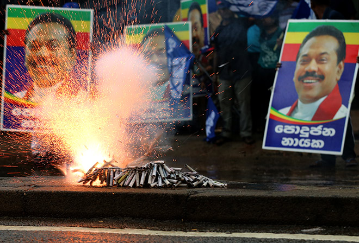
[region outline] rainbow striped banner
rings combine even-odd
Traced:
[[[90,79],[90,69],[91,53],[90,46],[92,37],[93,17],[93,10],[89,9],[77,9],[41,7],[34,7],[14,5],[7,5],[5,28],[8,32],[5,39],[4,65],[3,74],[3,80],[1,128],[2,130],[17,131],[32,131],[33,126],[22,127],[18,120],[14,118],[11,112],[15,107],[18,109],[31,109],[39,104],[14,96],[15,93],[26,89],[33,83],[24,64],[25,52],[25,44],[24,42],[26,29],[32,20],[37,16],[43,13],[56,13],[61,15],[70,20],[76,32],[76,43],[77,61],[74,72],[74,78],[79,79],[82,86],[87,90]]]
[[[276,75],[274,87],[270,103],[266,128],[266,133],[263,142],[263,149],[292,151],[316,153],[323,153],[339,155],[343,152],[343,144],[348,116],[335,119],[316,121],[312,121],[297,119],[280,112],[284,108],[292,106],[298,98],[293,79],[296,66],[296,58],[301,44],[307,34],[319,26],[328,25],[335,27],[342,32],[345,38],[346,46],[346,56],[344,62],[344,70],[338,83],[340,93],[342,100],[342,105],[345,109],[350,110],[350,97],[354,90],[355,79],[358,68],[357,58],[359,51],[359,21],[331,21],[327,20],[321,21],[295,20],[289,20],[287,30],[284,39],[280,60],[282,64]],[[328,135],[327,131],[334,131],[333,135]],[[312,129],[318,131],[311,133]]]
[[[151,24],[143,25],[139,25],[127,26],[125,30],[125,36],[126,44],[129,45],[136,47],[139,47],[141,42],[146,34],[151,30],[154,29],[163,28],[166,24],[172,31],[187,48],[191,51],[190,40],[190,23],[188,22],[171,22],[169,23]]]
[[[180,10],[181,8],[180,14],[181,12],[181,17],[182,21],[188,21],[188,14],[190,6],[194,3],[192,2],[197,2],[200,6],[201,11],[203,20],[204,28],[204,32],[205,36],[204,39],[204,43],[205,45],[209,45],[209,30],[208,25],[209,27],[208,10],[208,0],[181,0],[180,5]]]
[[[92,35],[93,17],[92,10],[67,9],[57,8],[47,8],[19,6],[8,6],[7,10],[6,29],[10,32],[6,37],[7,46],[11,46],[24,47],[25,32],[30,22],[37,16],[43,13],[50,12],[59,14],[65,17],[70,20],[74,27],[76,34],[77,50],[90,50],[90,39]]]
[[[290,21],[288,27],[287,32],[284,40],[284,44],[281,58],[281,62],[288,61],[295,62],[298,51],[303,40],[308,33],[315,28],[320,25],[330,25],[335,27],[343,32],[345,38],[346,44],[346,56],[345,63],[355,63],[358,54],[359,38],[359,23],[357,22],[352,23],[346,22],[321,22],[321,24],[318,22],[302,22],[300,23]]]

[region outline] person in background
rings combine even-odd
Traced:
[[[256,112],[256,117],[255,117],[257,126],[256,130],[259,132],[263,132],[265,128],[266,116],[268,111],[268,107],[270,99],[271,93],[270,89],[273,85],[274,80],[276,72],[276,65],[279,60],[284,32],[279,26],[279,20],[276,12],[270,16],[266,17],[261,20],[261,30],[259,39],[260,49],[260,55],[258,61],[258,67],[256,71],[256,77],[253,84],[252,103],[255,108]]]
[[[255,68],[258,62],[260,54],[260,38],[261,28],[260,30],[261,19],[258,19],[250,18],[250,21],[254,23],[248,28],[247,33],[247,38],[248,50],[247,48],[249,59],[253,68],[254,72],[256,68]]]
[[[311,8],[314,12],[316,16],[317,19],[340,19],[338,20],[345,19],[345,17],[341,13],[335,10],[330,7],[330,0],[311,0]]]
[[[277,5],[276,9],[278,10],[279,14],[279,25],[281,29],[286,29],[288,20],[291,18],[295,10],[299,4],[299,2],[294,0],[280,0]]]
[[[215,142],[219,145],[231,141],[233,134],[232,120],[233,121],[232,111],[235,99],[237,103],[237,108],[240,118],[240,135],[245,143],[250,144],[255,142],[252,136],[252,123],[250,101],[250,94],[252,78],[251,77],[251,66],[248,59],[247,44],[247,20],[236,18],[234,13],[229,8],[229,3],[226,1],[218,1],[218,11],[222,18],[222,21],[215,31],[214,35],[215,55],[214,70],[219,74],[214,77],[218,78],[219,88],[219,100],[221,111],[221,115],[223,123],[221,137]]]
[[[258,79],[258,62],[260,54],[260,36],[261,28],[260,30],[261,19],[249,18],[249,21],[253,23],[247,30],[247,38],[248,48],[247,48],[249,60],[251,64],[252,68],[252,75],[253,81],[251,87],[251,110],[253,127],[253,131],[256,132],[259,125],[258,109],[256,100],[253,100],[253,97],[257,97],[257,89],[256,84],[260,82]]]
[[[344,159],[346,167],[351,167],[359,165],[355,158],[356,154],[354,150],[355,144],[355,140],[351,121],[351,117],[349,117],[346,131],[345,138],[343,153],[341,157]],[[345,19],[345,17],[339,12],[335,10],[330,7],[330,0],[311,0],[311,7],[315,14],[318,19]],[[321,154],[321,160],[315,162],[315,164],[311,165],[310,164],[310,168],[335,168],[336,162],[336,156],[327,154]]]
[[[342,1],[336,0],[330,0],[330,4],[329,6],[342,14],[345,18],[345,19],[358,20],[359,18],[358,10],[359,8],[359,1],[351,0],[340,0]],[[357,6],[354,5],[356,4]]]

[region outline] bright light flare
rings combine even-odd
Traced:
[[[108,162],[112,160],[112,159],[109,155],[104,153],[104,150],[101,149],[99,145],[94,145],[84,149],[81,153],[76,154],[74,157],[74,166],[72,167],[80,169],[85,172],[91,168],[97,161],[98,163],[99,164],[95,167],[100,167],[104,165],[104,161]]]
[[[126,166],[125,162],[129,155],[128,149],[133,141],[134,131],[128,128],[132,126],[128,123],[130,116],[132,121],[136,121],[135,117],[143,115],[141,111],[146,110],[151,104],[149,101],[149,94],[150,86],[156,77],[147,64],[140,53],[125,47],[104,54],[97,62],[96,68],[97,84],[98,93],[95,99],[90,99],[86,93],[81,93],[76,97],[51,100],[47,100],[42,107],[41,114],[45,127],[47,128],[64,142],[71,152],[74,160],[74,167],[82,170],[86,173],[89,168],[97,162],[101,163],[113,159],[118,162],[115,166],[122,167]]]

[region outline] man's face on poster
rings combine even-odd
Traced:
[[[38,87],[50,87],[60,82],[66,81],[69,77],[76,60],[76,53],[75,48],[71,49],[68,39],[68,30],[62,25],[58,23],[41,23],[36,25],[29,31],[25,45],[25,65],[32,79]]]
[[[202,16],[198,9],[194,9],[189,13],[188,20],[191,21],[192,27],[192,36],[193,42],[194,52],[201,49],[204,45],[204,28],[201,21]]]
[[[146,55],[150,63],[150,64],[155,66],[158,77],[157,82],[157,84],[161,85],[162,84],[170,79],[170,76],[167,65],[167,57],[166,50],[165,39],[164,35],[156,35],[149,37],[143,44],[143,51],[145,55]]]
[[[336,38],[328,35],[321,35],[309,39],[302,48],[299,53],[293,80],[295,84],[295,87],[301,102],[306,104],[314,102],[327,95],[330,94],[340,79],[344,68],[344,62],[342,61],[338,62],[338,56],[336,51],[339,47],[339,44]]]

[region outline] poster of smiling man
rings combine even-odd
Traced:
[[[212,80],[207,70],[212,66],[211,59],[213,56],[212,48],[210,48],[209,33],[208,0],[180,0],[181,12],[181,17],[182,21],[187,21],[191,22],[192,50],[193,54],[195,55],[196,61],[194,69],[194,75],[192,79],[192,84],[193,92],[194,96],[202,96],[209,93],[213,93]]]
[[[1,129],[11,131],[33,131],[41,126],[37,113],[43,102],[49,102],[55,99],[60,99],[77,95],[81,91],[87,91],[90,78],[90,49],[93,21],[93,10],[87,10],[59,8],[35,7],[7,5],[5,29],[8,31],[5,40],[4,62],[2,90]]]
[[[358,68],[357,60],[359,45],[359,21],[321,21],[289,20],[285,37],[280,61],[282,65],[277,74],[269,108],[269,113],[263,145],[264,149],[333,154],[338,155],[342,154],[345,132],[350,109],[351,99],[354,90],[356,75]]]

